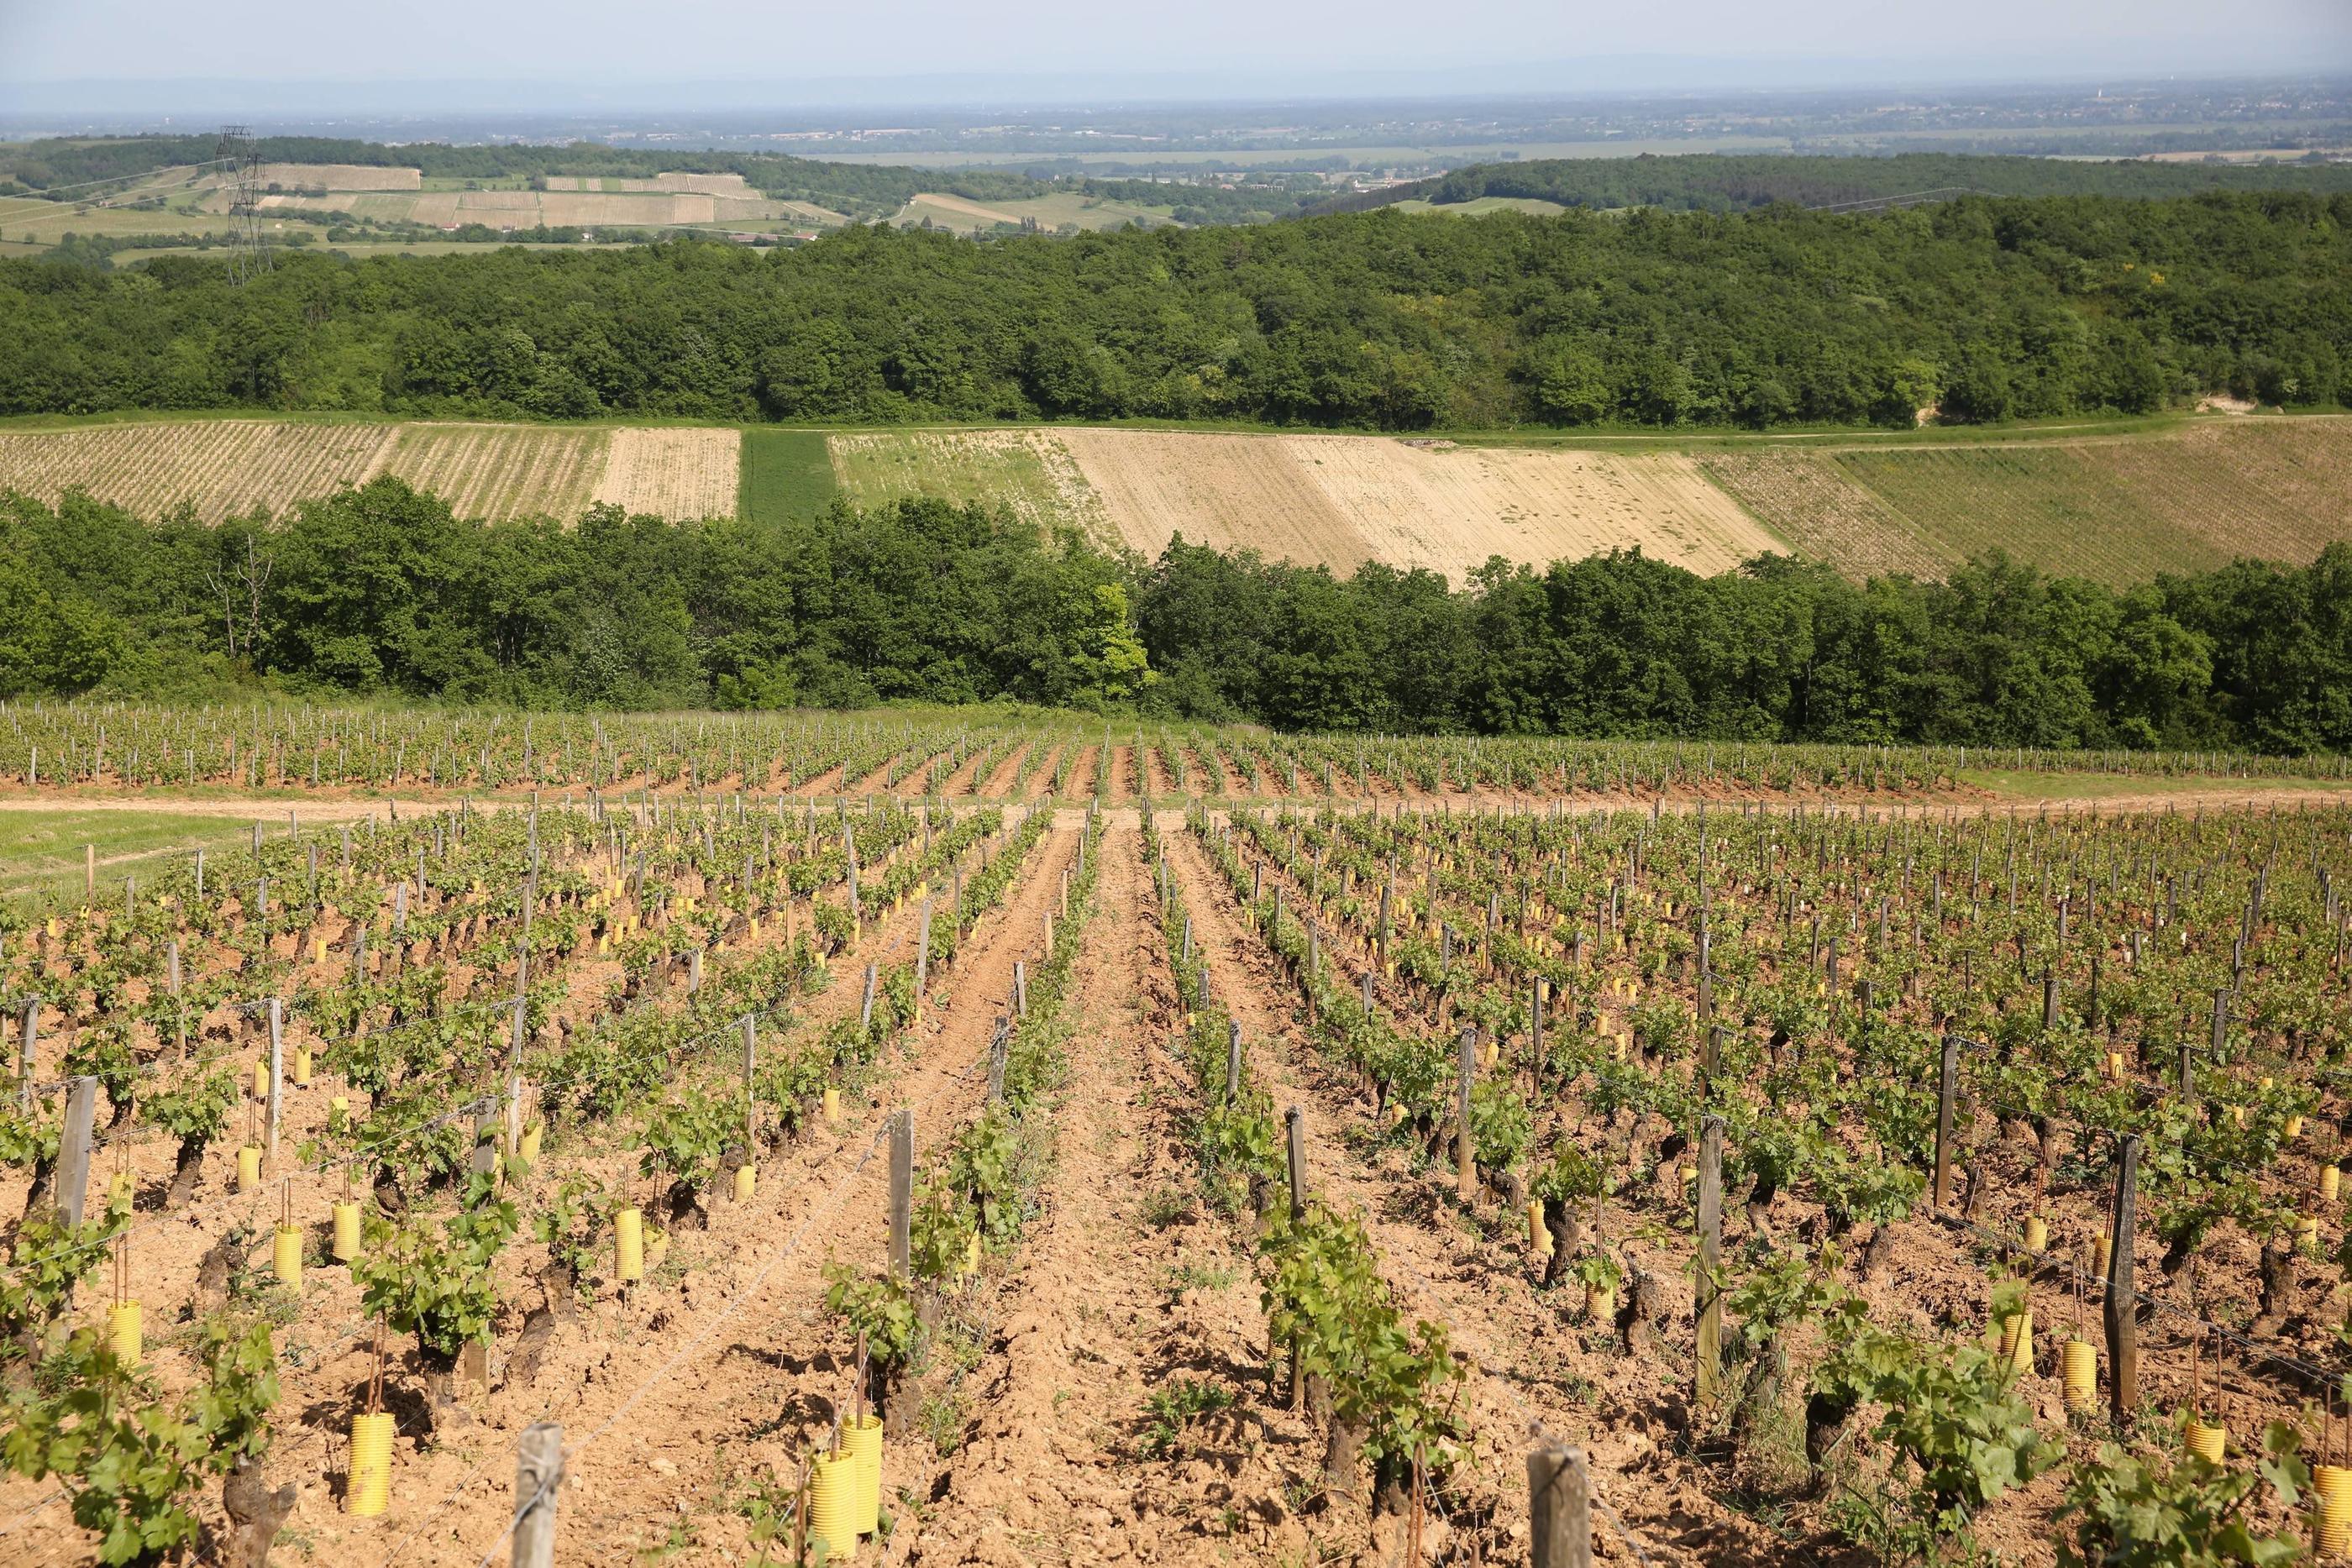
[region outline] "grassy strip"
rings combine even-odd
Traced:
[[[819,516],[839,494],[825,435],[814,431],[751,429],[744,433],[741,447],[737,512],[740,517],[753,522],[788,522]]]

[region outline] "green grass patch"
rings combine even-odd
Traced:
[[[752,429],[744,432],[740,455],[738,515],[750,521],[782,522],[817,517],[827,508],[838,492],[825,434],[817,431]]]
[[[102,900],[120,897],[123,877],[142,875],[142,868],[176,854],[235,848],[250,842],[251,822],[234,816],[128,810],[0,809],[0,903],[25,904],[79,899],[84,888],[86,852],[94,846],[97,859],[97,896]]]

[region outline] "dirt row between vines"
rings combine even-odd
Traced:
[[[399,1422],[391,1509],[380,1520],[358,1521],[341,1512],[349,1413],[362,1406],[371,1360],[354,1288],[343,1269],[312,1263],[295,1323],[280,1333],[280,1427],[267,1469],[271,1485],[297,1484],[301,1496],[287,1530],[329,1561],[474,1562],[504,1525],[520,1428],[543,1416],[565,1422],[567,1444],[578,1444],[672,1350],[718,1321],[730,1294],[765,1261],[758,1253],[808,1225],[808,1235],[736,1316],[736,1331],[778,1301],[812,1312],[823,1289],[817,1274],[838,1239],[813,1218],[838,1201],[843,1238],[879,1249],[885,1165],[876,1139],[887,1106],[929,1102],[930,1137],[969,1113],[961,1078],[1010,995],[1011,961],[1035,945],[1040,920],[1076,845],[1070,833],[1053,833],[1036,847],[1010,904],[986,915],[952,970],[936,976],[918,1040],[885,1062],[866,1105],[768,1155],[752,1202],[711,1201],[709,1230],[673,1235],[681,1270],[652,1279],[624,1303],[608,1295],[576,1313],[548,1299],[523,1260],[540,1255],[527,1227],[543,1194],[521,1194],[525,1228],[501,1262],[499,1339],[491,1357],[492,1391],[460,1408],[427,1406],[417,1375],[399,1372],[411,1348],[406,1335],[391,1336],[385,1404]],[[193,1288],[200,1255],[234,1223],[266,1231],[278,1208],[278,1191],[226,1198],[223,1176],[200,1188],[196,1209],[162,1218],[134,1249],[153,1346],[173,1332],[173,1311]],[[656,1450],[640,1478],[609,1468],[656,1435],[672,1442],[651,1397],[572,1469],[563,1511],[574,1520],[609,1508],[617,1525],[674,1517],[676,1493]],[[914,905],[869,923],[864,940],[832,962],[833,983],[796,1007],[795,1034],[821,1029],[859,1006],[864,964],[902,962],[912,952],[920,914]],[[611,1183],[634,1171],[635,1156],[624,1147],[551,1140],[543,1168]],[[26,1531],[36,1564],[90,1562],[89,1540],[57,1508]],[[544,1303],[558,1310],[558,1327],[526,1385],[508,1364],[525,1314]],[[675,1399],[681,1381],[702,1392],[729,1383],[705,1376],[702,1363],[724,1354],[735,1366],[746,1345],[709,1343],[652,1390]],[[338,1176],[298,1174],[292,1209],[308,1231],[341,1191]],[[325,1080],[289,1099],[288,1149],[324,1120]],[[595,1562],[611,1542],[595,1529],[566,1529],[562,1561]],[[142,1186],[168,1176],[169,1150],[141,1148]],[[0,1515],[11,1516],[38,1500],[34,1488],[0,1489]],[[593,989],[581,974],[567,1003],[579,1004]],[[710,1051],[724,1079],[731,1040]],[[206,1498],[203,1511],[217,1527],[217,1498]],[[226,1139],[207,1166],[230,1159]],[[808,1381],[835,1370],[826,1359]]]
[[[1686,1420],[1687,1390],[1672,1370],[1623,1356],[1610,1332],[1582,1325],[1580,1299],[1568,1287],[1544,1292],[1530,1281],[1524,1222],[1485,1198],[1475,1214],[1458,1205],[1449,1167],[1414,1168],[1394,1151],[1370,1156],[1371,1109],[1354,1083],[1325,1068],[1299,1027],[1292,987],[1201,847],[1186,833],[1169,834],[1170,858],[1209,961],[1213,990],[1241,1025],[1256,1070],[1279,1105],[1297,1104],[1304,1117],[1310,1185],[1316,1196],[1360,1213],[1404,1312],[1446,1325],[1453,1347],[1476,1363],[1461,1413],[1475,1455],[1452,1506],[1490,1511],[1478,1544],[1491,1557],[1527,1551],[1524,1454],[1538,1434],[1583,1445],[1601,1492],[1654,1563],[1810,1563],[1814,1557],[1718,1501],[1709,1479],[1675,1451]],[[1395,1523],[1382,1519],[1357,1534],[1317,1532],[1318,1547],[1344,1546],[1359,1563],[1387,1562]],[[1629,1254],[1658,1276],[1670,1305],[1686,1315],[1690,1294],[1670,1249],[1635,1243]],[[1631,1555],[1597,1517],[1595,1547],[1612,1559]],[[1447,1529],[1440,1519],[1423,1540],[1435,1562]]]
[[[991,1400],[929,1491],[934,1506],[915,1529],[906,1557],[919,1568],[1119,1562],[1213,1563],[1260,1558],[1268,1546],[1269,1440],[1287,1446],[1247,1412],[1255,1367],[1263,1364],[1262,1318],[1234,1228],[1190,1198],[1193,1171],[1183,1136],[1184,1074],[1173,1059],[1175,996],[1158,937],[1156,905],[1134,830],[1115,828],[1102,838],[1104,910],[1088,936],[1071,996],[1073,1031],[1056,1165],[1019,1274],[1003,1281],[1002,1362],[990,1385]],[[1236,1406],[1166,1450],[1150,1443],[1145,1412],[1151,1396],[1184,1377],[1213,1383],[1236,1396]]]
[[[2100,1339],[2098,1281],[2074,1276],[2108,1221],[2112,1186],[2098,1176],[2052,1181],[2040,1147],[2000,1133],[1958,1147],[1958,1223],[1939,1223],[1922,1214],[1877,1228],[1851,1284],[1876,1321],[1929,1339],[1988,1322],[1990,1302],[1984,1255],[2013,1244],[2030,1213],[2048,1220],[2051,1250],[2026,1272],[2041,1348],[2033,1369],[2021,1375],[2019,1389],[2046,1426],[2066,1434],[2057,1346],[2065,1338]],[[2259,1239],[2241,1231],[2216,1235],[2202,1245],[2199,1264],[2174,1280],[2160,1270],[2158,1238],[2145,1227],[2138,1232],[2139,1288],[2149,1296],[2138,1345],[2141,1397],[2156,1411],[2187,1407],[2202,1367],[2203,1388],[2250,1434],[2270,1420],[2309,1421],[2307,1403],[2336,1337],[2336,1270],[2326,1262],[2339,1233],[2329,1221],[2315,1254],[2282,1259],[2276,1319],[2260,1333],[2262,1351],[2232,1351],[2233,1370],[2217,1378],[2210,1342],[2195,1350],[2187,1325],[2199,1317],[2251,1325],[2260,1318]],[[1687,1199],[1643,1176],[1614,1198],[1599,1235],[1658,1282],[1675,1333],[1695,1336]],[[2052,1563],[2049,1519],[2063,1501],[2066,1472],[2056,1468],[2001,1497],[1971,1525],[1979,1544],[2019,1563]],[[1666,1391],[1654,1408],[1679,1448],[1687,1449],[1677,1367],[1612,1355],[1602,1366],[1581,1361],[1575,1371],[1621,1412]],[[1769,1220],[1727,1198],[1726,1255],[1785,1237],[1817,1239],[1825,1221],[1818,1202],[1782,1192]],[[1797,1562],[1842,1563],[1859,1550],[1828,1533],[1825,1505],[1781,1522]],[[1326,925],[1323,954],[1340,983],[1352,989],[1372,967],[1357,934]],[[1353,1087],[1307,1060],[1307,1078],[1360,1128],[1370,1122]],[[1723,1491],[1758,1479],[1752,1468],[1685,1466],[1694,1484]],[[1265,887],[1281,887],[1297,912],[1311,903],[1301,881],[1265,862]],[[1404,1027],[1430,1027],[1400,1003],[1392,984],[1374,979],[1379,1004]],[[2294,1166],[2304,1186],[2316,1189],[2321,1155],[2307,1145]],[[1427,1198],[1433,1211],[1454,1204],[1443,1168],[1430,1177]],[[2300,1529],[2285,1511],[2257,1503],[2255,1513],[2273,1531]],[[1187,835],[1181,841],[1211,878],[1216,874]],[[1286,1001],[1292,990],[1278,973],[1272,979]],[[1763,1482],[1766,1492],[1788,1485],[1783,1475]],[[1859,1235],[1844,1241],[1850,1257],[1861,1252]],[[2061,1132],[2061,1145],[2074,1150],[2076,1134]],[[2334,1120],[2324,1104],[2314,1124]],[[1562,1298],[1563,1325],[1574,1313]],[[2071,1442],[2094,1441],[2077,1429]],[[1587,1330],[1588,1350],[1601,1340]],[[1524,1258],[1524,1242],[1506,1249]]]
[[[440,1457],[409,1494],[408,1528],[421,1532],[397,1562],[473,1565],[512,1518],[514,1438],[551,1406],[565,1427],[568,1458],[557,1562],[592,1563],[659,1551],[669,1564],[740,1563],[751,1555],[749,1524],[738,1506],[755,1478],[796,1486],[801,1458],[849,1399],[852,1350],[824,1322],[824,1268],[831,1260],[878,1268],[887,1252],[887,1162],[883,1124],[896,1106],[914,1107],[917,1164],[980,1106],[988,1042],[996,1019],[1011,1009],[1013,960],[1034,957],[1043,919],[1076,851],[1075,834],[1055,831],[1039,845],[1010,903],[987,915],[951,973],[934,978],[931,1002],[895,1074],[872,1087],[864,1107],[837,1134],[770,1156],[751,1206],[719,1203],[685,1279],[631,1308],[625,1322],[560,1344],[535,1385],[496,1396],[482,1455]],[[889,1500],[919,1470],[918,1443],[890,1444],[882,1493]],[[414,1502],[457,1494],[419,1521]],[[845,971],[839,982],[854,1001],[857,983]]]

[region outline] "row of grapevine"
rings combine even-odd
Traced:
[[[2266,1529],[2334,1537],[2341,1512],[2288,1521],[2293,1488],[2248,1493],[2237,1445],[2282,1477],[2330,1430],[2314,1399],[2352,1369],[2326,1324],[2351,1260],[2341,1209],[2345,811],[2024,817],[1947,812],[1285,814],[1193,815],[1201,847],[1296,974],[1318,1034],[1390,1140],[1463,1173],[1462,1200],[1525,1214],[1528,1264],[1546,1283],[1574,1277],[1630,1350],[1664,1343],[1677,1311],[1654,1274],[1628,1298],[1627,1211],[1691,1235],[1709,1200],[1733,1224],[1695,1289],[1706,1396],[1690,1414],[1692,1441],[1754,1463],[1794,1351],[1811,1355],[1808,1454],[1839,1453],[1836,1487],[1926,1542],[2015,1506],[2053,1506],[2057,1444],[2033,1416],[2063,1407],[2077,1427],[2171,1403],[2189,1457],[2154,1469],[2171,1486],[2226,1490]],[[1969,1439],[2012,1468],[1989,1487],[1968,1479],[1913,1406],[1938,1388],[1958,1401]],[[2120,1271],[2129,1317],[2149,1317],[2122,1382],[2106,1361],[2098,1298]],[[2112,1266],[2117,1166],[2135,1148],[2137,1276]],[[2074,1494],[2103,1498],[2123,1472],[2095,1449],[2064,1472]],[[1987,1330],[1993,1351],[1946,1337],[1959,1325]],[[1923,1333],[1921,1293],[1945,1303]],[[1840,1442],[1859,1410],[1879,1419]]]
[[[1019,748],[1010,793],[1024,798],[1041,772],[1051,793],[1112,798],[1162,778],[1167,789],[1213,795],[1365,797],[1380,794],[1651,795],[1675,789],[1774,795],[1821,791],[1911,794],[1951,789],[1972,774],[2061,770],[2136,779],[2343,779],[2344,760],[2209,753],[2056,753],[2022,749],[1458,737],[1290,737],[1239,728],[1137,736],[1126,747],[1062,721],[1003,717],[982,720],[755,714],[683,716],[389,712],[258,703],[249,707],[161,708],[110,703],[6,705],[0,737],[0,780],[50,789],[200,787],[396,791],[605,790],[763,791],[943,793],[953,778],[966,795],[990,793],[991,768],[966,761]]]
[[[634,1297],[711,1218],[721,1195],[750,1202],[761,1157],[823,1133],[910,1041],[925,981],[953,974],[966,937],[1034,862],[1049,818],[1031,810],[1011,827],[991,808],[950,817],[897,802],[755,812],[738,801],[436,815],[259,840],[254,853],[187,860],[150,879],[130,906],[64,910],[9,942],[1,973],[15,1020],[28,1019],[18,1103],[0,1117],[0,1155],[17,1168],[26,1208],[0,1289],[10,1360],[11,1429],[37,1441],[10,1454],[27,1481],[47,1481],[110,1561],[146,1561],[185,1546],[212,1514],[195,1490],[204,1473],[228,1471],[227,1515],[241,1522],[246,1473],[341,1432],[341,1413],[422,1440],[487,1378],[490,1351],[533,1361],[579,1304]],[[48,1206],[70,1143],[56,1090],[92,1079],[109,1103],[91,1164],[105,1198],[77,1224]],[[383,1476],[365,1446],[336,1459],[362,1513]],[[844,988],[828,982],[845,955],[894,948],[912,955]],[[110,1256],[117,1277],[100,1327],[75,1327]],[[348,1389],[331,1381],[354,1354],[376,1369]],[[134,1449],[151,1465],[134,1487],[121,1471]],[[19,1487],[0,1511],[46,1504]],[[102,1430],[85,1416],[89,1399],[112,1414]],[[424,1393],[394,1398],[407,1375]]]

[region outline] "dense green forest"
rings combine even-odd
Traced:
[[[418,168],[425,178],[491,182],[552,176],[650,178],[664,172],[736,173],[772,199],[810,202],[862,219],[887,218],[920,192],[947,192],[980,201],[1019,201],[1066,190],[1108,199],[1186,206],[1188,222],[1225,224],[1259,221],[1297,212],[1317,198],[1313,191],[1168,185],[1143,180],[1034,179],[1025,173],[837,162],[775,154],[620,149],[589,141],[561,146],[522,145],[388,144],[331,138],[278,136],[257,139],[257,150],[265,162]],[[0,193],[82,193],[89,183],[126,179],[161,169],[206,162],[215,157],[216,140],[209,134],[40,141],[0,151]]]
[[[1382,212],[1244,228],[1136,231],[984,244],[858,225],[791,252],[685,241],[623,250],[348,258],[293,253],[242,287],[213,258],[162,256],[114,274],[31,259],[0,262],[0,413],[255,407],[512,416],[671,415],[754,421],[1158,417],[1402,429],[1524,423],[1769,426],[1794,422],[1906,425],[1929,402],[1957,420],[2156,409],[2212,389],[2295,405],[2345,400],[2352,370],[2352,197],[2267,193],[2167,200],[1979,198],[1858,217],[1798,212],[1430,218]]]
[[[1730,212],[1786,203],[1812,207],[1898,197],[1933,191],[1968,191],[1991,195],[2169,198],[2207,193],[2294,191],[2325,196],[2352,192],[2352,164],[2294,162],[2243,166],[2130,160],[2097,161],[1948,153],[1908,153],[1887,156],[1690,154],[1534,161],[1479,164],[1425,180],[1334,199],[1316,212],[1361,211],[1414,198],[1445,205],[1486,196],[1541,199],[1580,208],[1652,206],[1675,211]]]
[[[1493,561],[1466,584],[1369,565],[1349,580],[1175,541],[1156,562],[1122,559],[1003,516],[924,500],[787,521],[674,524],[598,507],[577,523],[471,524],[396,479],[382,478],[268,521],[146,520],[78,497],[53,509],[20,497],[0,503],[0,695],[93,691],[204,696],[264,678],[285,689],[553,706],[862,705],[890,699],[1019,701],[1330,729],[2062,746],[2240,746],[2290,754],[2352,748],[2352,547],[2335,546],[2305,570],[2248,563],[2120,592],[1993,558],[1970,563],[1938,584],[1888,578],[1856,587],[1828,570],[1769,557],[1715,579],[1627,553],[1528,570]]]

